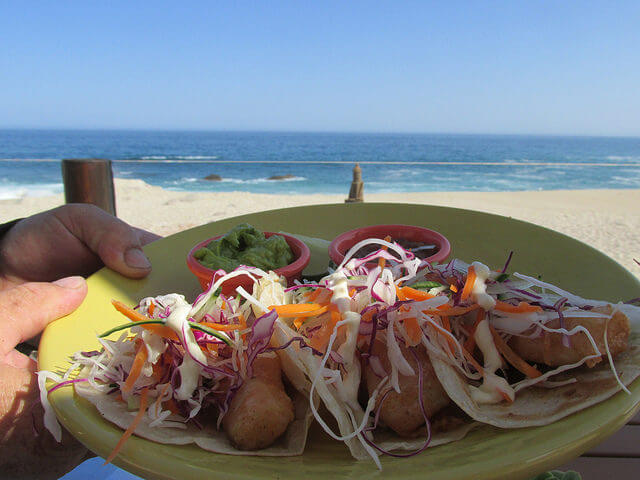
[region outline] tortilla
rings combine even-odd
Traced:
[[[232,445],[224,431],[215,429],[215,426],[206,426],[202,430],[192,424],[185,424],[186,428],[162,427],[150,427],[152,419],[145,415],[137,426],[134,435],[162,444],[184,445],[193,443],[205,450],[222,454],[252,456],[268,456],[273,457],[302,455],[306,444],[307,434],[313,418],[306,397],[296,392],[292,399],[294,403],[295,417],[283,435],[270,446],[264,449],[251,451],[240,450]],[[127,409],[127,404],[116,400],[116,394],[108,395],[93,388],[87,382],[75,383],[75,390],[78,395],[92,403],[104,418],[124,430],[128,428],[137,412],[132,412]]]
[[[424,444],[425,438],[403,438],[391,431],[386,431],[376,435],[376,444],[382,449],[388,451],[405,451],[409,452],[419,450]],[[467,421],[453,428],[443,431],[437,431],[432,433],[428,448],[434,447],[457,441],[462,439],[472,430],[481,425],[479,422]]]
[[[606,357],[595,367],[590,369],[584,366],[553,376],[552,381],[560,381],[576,378],[575,383],[553,388],[531,386],[518,391],[514,403],[478,404],[473,400],[467,379],[456,369],[435,353],[429,351],[430,356],[436,375],[452,400],[474,420],[502,428],[518,428],[548,425],[574,413],[606,400],[621,390],[613,372]],[[614,359],[614,364],[622,383],[626,386],[640,376],[640,324],[630,319],[632,330],[629,342],[629,348]]]

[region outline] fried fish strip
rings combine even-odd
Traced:
[[[384,397],[384,400],[380,412],[380,418],[387,426],[403,437],[411,437],[421,433],[418,429],[424,425],[425,421],[419,401],[418,368],[416,360],[406,347],[400,347],[405,358],[416,373],[414,376],[399,375],[399,384],[401,392],[399,393],[389,387],[379,394],[377,408]],[[450,399],[438,380],[424,347],[420,346],[414,350],[422,369],[423,375],[422,404],[428,418],[432,416],[450,403]],[[392,370],[387,354],[386,346],[380,342],[375,342],[373,350],[373,354],[379,357],[383,366],[388,373]],[[367,364],[365,371],[365,379],[368,392],[370,396],[381,380]]]
[[[569,337],[568,346],[563,343],[563,334],[543,331],[541,335],[535,338],[530,338],[514,336],[510,339],[509,346],[525,360],[552,366],[559,366],[578,362],[586,356],[600,353],[600,357],[587,360],[586,365],[591,368],[601,361],[606,354],[604,339],[605,327],[607,334],[607,341],[609,349],[613,357],[627,349],[630,332],[629,320],[625,314],[609,306],[597,307],[590,311],[606,314],[610,318],[609,320],[601,318],[585,317],[565,318],[563,324],[568,331],[578,326],[586,328],[590,333],[598,347],[599,352],[595,352],[585,333],[579,332]],[[560,328],[560,319],[545,324],[551,328]]]
[[[232,443],[241,450],[256,450],[268,447],[282,435],[294,418],[294,404],[285,391],[281,376],[281,367],[279,358],[274,355],[261,355],[256,358],[253,364],[253,376],[242,384],[232,401],[228,411],[223,419],[223,427]]]

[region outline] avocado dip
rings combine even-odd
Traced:
[[[212,241],[205,247],[198,249],[193,256],[204,266],[215,270],[220,269],[230,272],[241,265],[245,265],[257,267],[266,271],[284,267],[293,261],[294,256],[283,236],[275,235],[266,238],[263,232],[246,223],[238,225],[226,234],[218,239]]]

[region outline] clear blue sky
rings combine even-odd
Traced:
[[[0,3],[0,127],[201,129],[411,132],[529,133],[597,135],[640,135],[640,2],[535,1],[417,2],[329,1],[312,2],[263,1],[259,2],[61,1]]]

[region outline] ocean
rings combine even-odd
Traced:
[[[171,190],[188,191],[240,191],[277,194],[348,193],[354,165],[359,163],[363,171],[364,193],[442,191],[505,191],[603,188],[608,189],[640,188],[640,138],[501,135],[242,132],[43,130],[0,130],[0,200],[63,192],[60,162],[63,158],[107,158],[112,160],[114,177],[137,179]],[[220,175],[220,181],[203,180],[206,175]],[[271,176],[286,176],[285,180],[270,180]]]

